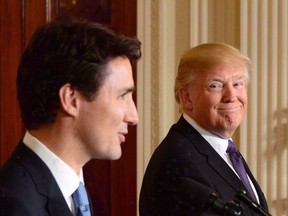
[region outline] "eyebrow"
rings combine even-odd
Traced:
[[[224,79],[223,79],[220,77],[211,77],[206,80],[208,81],[217,81],[222,82],[226,80]],[[245,79],[245,76],[241,76],[243,75],[239,76],[235,76],[234,75],[233,80],[238,80]]]
[[[216,77],[212,77],[214,78],[209,78],[205,81],[208,82],[221,82],[222,83],[226,80]]]
[[[132,92],[132,93],[136,91],[136,89],[135,86],[131,87],[130,87],[123,90],[127,93]]]

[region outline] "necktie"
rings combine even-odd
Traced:
[[[256,198],[246,173],[245,169],[243,164],[242,157],[235,146],[233,142],[234,141],[229,140],[229,144],[227,149],[226,152],[229,153],[230,159],[235,170],[243,183],[245,187],[248,191],[246,191],[250,194],[251,198],[255,200],[256,202]]]
[[[85,187],[81,181],[77,189],[72,195],[77,216],[91,216],[90,208],[89,206],[89,202],[87,194]]]

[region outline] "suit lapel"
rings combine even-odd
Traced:
[[[31,150],[24,144],[20,142],[17,147],[14,153],[14,159],[16,160],[24,166],[31,176],[36,187],[39,193],[39,194],[43,196],[43,200],[46,200],[47,211],[49,212],[49,215],[58,216],[58,215],[69,216],[73,216],[65,200],[57,183],[52,174],[48,168],[42,160]]]
[[[47,210],[51,216],[58,215],[63,215],[68,216],[68,215],[72,216],[72,214],[60,190],[60,189],[53,176],[49,178],[48,181],[43,181],[43,179],[36,182],[37,187],[40,195],[41,193],[47,200],[46,207],[47,205]]]
[[[177,125],[182,128],[179,130],[189,138],[191,142],[199,152],[201,154],[205,155],[207,158],[207,164],[219,174],[227,184],[229,184],[236,191],[240,191],[244,186],[237,176],[231,169],[229,166],[213,148],[202,136],[202,135],[197,132],[182,116],[179,120],[177,124]]]
[[[62,205],[59,201],[59,199],[49,198],[48,202],[47,203],[47,210],[49,213],[49,215],[54,216],[54,215],[61,216],[63,215],[68,216],[72,216],[72,214],[66,203],[62,203]],[[65,204],[68,207],[66,208],[65,209]]]
[[[243,159],[245,169],[255,188],[259,199],[260,205],[266,209],[268,209],[268,207],[266,199],[263,192],[262,191],[258,183],[254,177],[247,164],[245,160]]]

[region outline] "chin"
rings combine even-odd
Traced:
[[[121,158],[122,154],[121,148],[119,152],[114,152],[111,154],[109,159],[112,160],[117,160]]]
[[[115,151],[105,152],[101,151],[103,152],[99,152],[95,155],[94,156],[93,158],[95,159],[106,160],[117,160],[121,158],[122,154],[121,148],[119,151]]]
[[[117,160],[121,158],[121,154],[120,156],[110,158],[110,160]]]

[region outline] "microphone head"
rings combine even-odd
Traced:
[[[213,190],[210,188],[190,178],[182,178],[180,181],[179,185],[178,190],[184,200],[187,200],[187,202],[193,204],[194,207],[198,209],[202,209],[204,210],[206,208],[207,202],[212,193],[214,197],[218,197],[215,193],[213,194]]]
[[[181,178],[179,183],[178,192],[180,192],[182,198],[187,202],[191,204],[194,208],[199,210],[199,212],[216,213],[220,215],[233,216],[240,216],[244,215],[244,210],[240,204],[236,202],[232,201],[225,202],[224,200],[220,199],[216,193],[210,188],[190,178]]]

